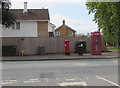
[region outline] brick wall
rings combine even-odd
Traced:
[[[56,30],[54,31],[56,32],[60,32],[60,36],[58,37],[75,37],[75,32],[73,31],[65,25],[62,26]],[[73,35],[71,36],[68,35],[69,32],[73,32]]]

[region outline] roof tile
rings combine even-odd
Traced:
[[[49,16],[49,12],[48,9],[28,9],[28,13],[23,13],[23,9],[10,9],[10,12],[15,16],[16,20],[50,20]]]

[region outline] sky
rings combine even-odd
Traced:
[[[62,21],[65,20],[65,24],[72,28],[72,29],[76,30],[77,34],[87,34],[97,30],[98,29],[97,26],[94,21],[92,21],[94,18],[94,14],[92,14],[88,15],[88,11],[86,5],[85,6],[86,0],[10,0],[12,5],[11,8],[14,9],[22,9],[24,8],[24,4],[22,3],[27,2],[28,2],[28,9],[40,9],[44,8],[45,9],[49,9],[50,21],[52,23],[56,25],[56,28],[62,25]]]

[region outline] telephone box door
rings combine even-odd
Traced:
[[[101,47],[101,36],[100,32],[92,32],[91,35],[91,54],[96,55],[101,55],[102,50],[101,49],[102,45]]]

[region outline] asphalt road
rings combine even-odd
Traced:
[[[3,86],[119,86],[120,88],[120,85],[118,85],[118,59],[114,59],[97,59],[79,60],[62,60],[44,61],[25,61],[7,62],[3,62],[2,65],[2,82],[1,82]]]

